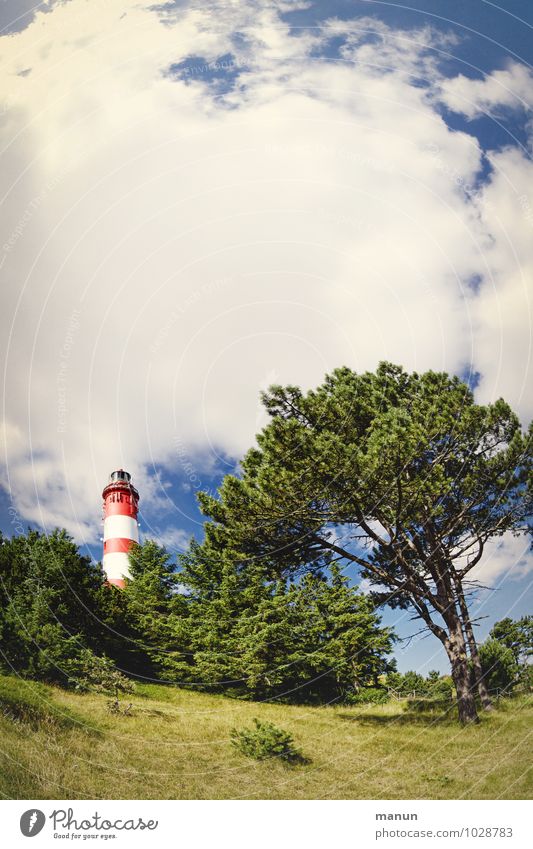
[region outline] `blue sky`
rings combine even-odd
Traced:
[[[112,467],[129,468],[141,493],[141,530],[179,552],[191,536],[203,533],[195,496],[198,488],[215,490],[225,473],[232,472],[266,420],[258,402],[260,390],[275,382],[315,386],[340,363],[361,370],[386,358],[416,369],[441,368],[469,378],[481,403],[504,395],[527,423],[531,418],[531,276],[533,272],[533,199],[531,83],[533,7],[528,2],[290,2],[130,4],[125,0],[70,0],[38,4],[7,1],[0,5],[5,65],[1,94],[4,220],[2,245],[5,427],[0,499],[2,529],[65,526],[95,559],[100,555],[100,492]],[[483,636],[496,618],[523,615],[530,606],[531,559],[519,540],[506,539],[488,553],[481,577],[498,590],[480,594],[476,610]],[[413,641],[399,656],[400,668],[447,666],[437,644],[430,638]],[[404,636],[419,629],[405,615],[388,611],[383,616]]]

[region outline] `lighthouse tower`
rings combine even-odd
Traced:
[[[139,495],[131,483],[131,477],[129,473],[120,469],[111,473],[109,481],[102,494],[103,499],[104,523],[104,544],[103,567],[108,583],[124,588],[125,583],[124,579],[130,577],[128,552],[134,543],[139,542],[137,518]]]

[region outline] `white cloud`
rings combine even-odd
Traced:
[[[416,368],[459,369],[472,358],[484,374],[482,397],[505,393],[526,417],[532,414],[523,390],[529,372],[527,298],[523,284],[531,258],[523,200],[531,165],[513,149],[494,155],[495,175],[480,195],[465,190],[479,175],[483,156],[475,136],[450,131],[435,107],[430,90],[415,83],[411,74],[425,74],[434,87],[440,81],[433,51],[451,47],[428,30],[399,36],[381,25],[374,43],[348,38],[344,63],[310,57],[335,26],[294,36],[272,4],[238,3],[205,9],[181,8],[162,17],[145,3],[122,0],[74,0],[36,18],[26,30],[4,39],[3,194],[8,217],[0,247],[6,282],[2,326],[9,341],[5,390],[8,444],[3,481],[25,519],[66,526],[78,538],[97,539],[99,494],[110,469],[122,464],[133,473],[146,503],[166,510],[168,494],[149,472],[152,463],[181,467],[176,445],[185,445],[200,470],[220,456],[239,456],[251,442],[257,425],[257,395],[269,373],[279,381],[315,386],[327,371],[343,363],[361,370],[385,358]],[[231,52],[240,73],[233,90],[216,97],[203,73],[176,80],[167,70],[192,55],[211,63]],[[478,296],[465,283],[477,272],[489,283]]]
[[[171,555],[177,552],[184,552],[188,546],[190,539],[190,534],[178,528],[173,529],[169,528],[164,529],[152,527],[141,535],[141,541],[145,542],[150,539],[154,539],[158,545],[163,546],[168,550]]]
[[[486,115],[501,115],[503,108],[532,110],[533,74],[528,67],[517,62],[510,62],[507,68],[494,71],[480,79],[468,78],[461,74],[453,78],[442,82],[440,95],[444,103],[453,111],[464,114],[471,119]]]
[[[346,38],[340,52],[343,59],[364,67],[366,73],[375,75],[392,74],[397,77],[401,74],[408,83],[420,80],[427,84],[440,78],[439,60],[448,56],[458,42],[457,36],[453,33],[435,29],[429,26],[408,30],[394,29],[378,19],[370,17],[363,17],[353,20],[332,20],[327,23],[326,31],[337,36],[345,34]]]
[[[531,283],[533,276],[533,162],[517,148],[509,147],[490,156],[494,171],[492,178],[483,188],[480,195],[481,222],[491,239],[484,252],[482,273],[485,281],[473,306],[472,313],[476,331],[473,341],[473,358],[483,377],[477,393],[481,402],[493,401],[502,394],[520,412],[525,420],[531,419],[531,379],[533,312]]]
[[[468,580],[477,581],[486,586],[494,587],[498,580],[501,584],[508,580],[518,580],[533,570],[533,555],[530,549],[530,541],[527,537],[505,534],[504,536],[490,540],[487,544],[482,560],[468,575]]]

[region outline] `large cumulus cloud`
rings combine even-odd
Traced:
[[[490,168],[474,132],[451,130],[441,104],[470,119],[487,110],[517,108],[529,120],[524,98],[526,70],[517,64],[475,86],[463,78],[445,79],[439,58],[453,50],[453,37],[431,30],[396,32],[376,20],[328,21],[320,29],[293,31],[280,19],[281,4],[236,3],[215,8],[161,7],[118,0],[72,0],[37,15],[27,29],[2,38],[5,58],[2,94],[3,206],[2,273],[5,278],[3,324],[6,341],[4,460],[2,480],[22,517],[46,525],[64,524],[79,539],[93,540],[98,531],[95,503],[109,468],[125,464],[156,503],[168,497],[150,472],[153,463],[176,469],[185,450],[207,465],[244,452],[262,421],[256,402],[259,389],[272,381],[314,385],[337,364],[370,369],[384,357],[415,368],[479,371],[479,397],[486,401],[502,394],[528,419],[531,311],[526,279],[533,267],[530,159],[517,144],[489,153]],[[334,57],[328,47],[339,37],[343,45]]]

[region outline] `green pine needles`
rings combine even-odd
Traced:
[[[246,728],[239,730],[234,728],[231,732],[231,743],[233,747],[246,756],[259,760],[271,758],[278,758],[288,764],[308,763],[308,761],[295,746],[292,735],[288,732],[267,721],[263,722],[255,718],[253,728]]]

